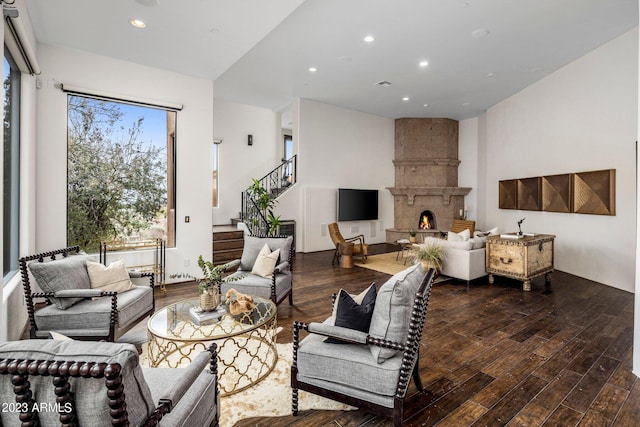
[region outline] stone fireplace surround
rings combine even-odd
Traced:
[[[458,121],[444,118],[402,118],[395,121],[395,147],[394,154],[395,180],[394,187],[387,187],[394,197],[394,227],[386,230],[386,241],[391,243],[399,239],[408,239],[410,230],[416,230],[418,237],[428,235],[437,235],[450,229],[454,218],[459,218],[459,211],[464,208],[464,196],[470,192],[472,188],[458,187]],[[422,211],[432,211],[437,228],[426,230],[418,230],[418,221]]]

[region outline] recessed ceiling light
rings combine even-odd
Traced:
[[[402,100],[406,102],[407,100],[408,102],[410,98],[408,97],[403,97]]]
[[[317,71],[317,68],[313,67],[311,67],[307,70],[310,72],[312,72],[312,73]]]
[[[494,73],[492,72],[490,72],[486,74],[486,77],[490,77],[494,76]]]
[[[423,104],[423,107],[428,107],[429,105],[430,104],[425,104],[427,103]]]
[[[471,32],[472,37],[476,38],[480,38],[488,36],[490,32],[488,29],[482,28],[480,28],[475,30]]]
[[[381,86],[386,87],[391,86],[392,84],[391,82],[384,80],[379,82],[378,82],[375,84]]]
[[[370,43],[374,41],[375,40],[373,36],[369,35],[370,36],[366,36],[364,39],[365,42]]]
[[[136,19],[132,19],[130,22],[131,25],[137,28],[145,28],[146,26],[145,22],[141,21],[143,20]]]
[[[461,104],[463,105],[462,106],[466,107],[471,105],[471,103],[469,102],[465,102]]]
[[[427,67],[429,63],[427,62],[429,61],[423,60],[419,62],[419,66],[425,68],[423,67]]]

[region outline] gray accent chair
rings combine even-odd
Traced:
[[[30,326],[30,338],[48,338],[51,331],[60,333],[74,339],[83,340],[104,340],[113,342],[146,317],[152,314],[155,308],[154,287],[154,278],[152,273],[129,272],[129,276],[136,288],[122,293],[91,289],[86,266],[87,256],[80,253],[79,246],[65,248],[21,258],[19,262]],[[37,263],[38,276],[40,280],[47,281],[47,286],[39,283],[41,289],[48,288],[49,292],[31,292],[32,263]],[[44,298],[46,305],[42,307],[36,307],[35,298]]]
[[[195,355],[191,364],[184,368],[141,368],[136,348],[130,344],[65,340],[26,340],[0,343],[0,401],[7,405],[0,414],[0,426],[39,425],[45,426],[66,425],[90,426],[94,427],[155,425],[177,427],[217,425],[219,417],[219,397],[217,385],[217,357],[215,343],[208,350]]]
[[[240,292],[254,296],[258,296],[270,299],[278,306],[288,295],[289,304],[293,304],[292,273],[294,248],[292,236],[245,236],[243,252],[241,258],[228,263],[228,269],[238,266],[237,271],[228,276],[229,282],[222,283],[220,289],[221,294],[225,295],[228,290],[232,288]],[[280,258],[271,276],[267,278],[251,273],[259,252],[266,243],[272,252],[280,248]]]
[[[380,415],[393,418],[394,426],[402,426],[405,399],[412,376],[419,391],[423,390],[418,369],[419,351],[434,274],[433,268],[425,273],[419,263],[395,275],[379,288],[368,333],[335,326],[329,317],[324,323],[309,323],[293,322],[293,362],[291,370],[291,383],[293,391],[292,412],[294,416],[298,414],[298,391],[303,390]],[[344,342],[337,344],[325,342],[325,337],[330,337]],[[299,334],[303,330],[311,333],[301,341]]]

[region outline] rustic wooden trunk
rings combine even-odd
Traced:
[[[532,279],[545,274],[546,286],[550,286],[550,274],[554,268],[554,235],[537,234],[532,236],[526,236],[519,238],[507,238],[499,236],[488,236],[486,244],[486,270],[489,274],[489,282],[493,283],[495,274],[516,279],[523,281],[523,290],[530,291]]]

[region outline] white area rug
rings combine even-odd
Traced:
[[[221,406],[220,427],[226,427],[232,426],[238,421],[245,418],[264,416],[269,417],[291,415],[292,391],[290,385],[290,370],[292,358],[292,343],[286,344],[277,344],[278,352],[278,361],[274,369],[266,378],[256,385],[236,394],[221,398]],[[313,409],[322,410],[352,410],[356,408],[305,392],[300,390],[298,407],[300,411]]]

